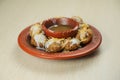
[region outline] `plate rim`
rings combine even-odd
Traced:
[[[18,44],[22,50],[23,50],[27,53],[34,56],[41,58],[49,59],[60,60],[69,59],[81,57],[85,56],[90,54],[97,49],[100,45],[102,41],[102,37],[100,32],[94,27],[91,25],[90,26],[93,31],[93,35],[94,34],[92,39],[85,47],[72,51],[68,52],[64,52],[60,53],[62,52],[58,53],[50,53],[40,50],[37,49],[33,47],[28,43],[27,38],[28,40],[29,30],[31,25],[27,27],[23,30],[21,32],[18,37]],[[88,50],[85,50],[86,49]]]

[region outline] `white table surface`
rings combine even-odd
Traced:
[[[0,53],[0,80],[120,80],[120,0],[0,0]],[[67,17],[76,16],[81,16],[85,22],[86,22],[94,26],[101,32],[103,39],[102,43],[99,49],[93,55],[86,57],[77,59],[69,60],[50,60],[38,58],[35,57],[25,53],[22,49],[20,49],[17,43],[17,38],[19,34],[23,29],[32,24],[36,22],[38,22],[48,18],[55,17],[57,16],[63,16]]]

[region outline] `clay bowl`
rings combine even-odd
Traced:
[[[76,35],[79,24],[79,23],[70,18],[62,17],[60,18],[53,18],[43,21],[42,26],[42,28],[46,35],[49,37],[51,36],[52,37],[59,38],[63,38],[72,37]],[[69,30],[57,32],[58,31],[52,31],[49,29],[47,29],[51,26],[53,26],[54,25],[66,25],[71,27],[71,29]]]

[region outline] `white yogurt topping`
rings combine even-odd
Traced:
[[[70,40],[71,44],[71,46],[75,44],[79,44],[80,42],[78,39],[74,38]]]
[[[30,28],[30,32],[31,30],[33,35],[34,35],[38,32],[40,32],[41,28],[40,29],[40,25],[34,25]]]
[[[37,45],[38,48],[40,43],[44,45],[47,38],[46,37],[46,36],[41,33],[40,34],[36,34],[34,37],[34,39]]]

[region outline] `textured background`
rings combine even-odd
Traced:
[[[119,51],[120,45],[120,13],[120,0],[0,0],[0,46],[1,44],[0,51],[0,80],[120,80],[120,49]],[[52,17],[56,17],[57,16],[64,16],[68,17],[75,16],[81,16],[85,22],[86,22],[94,26],[101,32],[103,39],[103,41],[99,49],[93,55],[78,59],[68,60],[50,60],[37,58],[23,52],[18,46],[17,42],[17,38],[19,34],[23,29],[32,24],[39,21]]]

